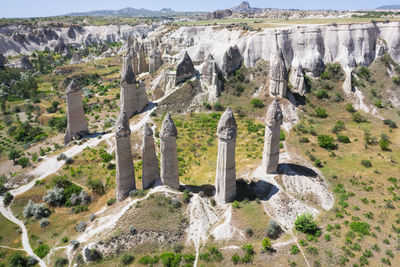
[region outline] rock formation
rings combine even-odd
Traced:
[[[23,55],[21,58],[20,64],[20,68],[24,70],[33,70],[33,67],[28,57],[29,56]]]
[[[284,59],[282,50],[279,50],[276,54],[274,58],[270,63],[270,82],[269,91],[271,96],[278,97],[276,96],[282,97],[286,97],[287,89],[288,74]]]
[[[188,79],[196,75],[196,71],[195,70],[194,65],[188,53],[186,51],[183,57],[182,57],[177,66],[176,72],[176,76],[175,83],[176,85],[183,82]]]
[[[243,58],[237,46],[231,46],[225,53],[223,57],[222,70],[222,71],[225,77],[234,71],[240,68],[242,63]]]
[[[148,103],[147,94],[143,83],[136,81],[136,76],[132,69],[132,66],[129,61],[130,57],[126,56],[123,58],[123,62],[121,78],[121,91],[120,95],[121,103],[121,110],[126,112],[129,118],[130,117],[137,113],[141,112]]]
[[[380,38],[380,39],[377,40],[376,45],[376,50],[375,48],[376,52],[375,57],[377,58],[385,54],[388,50],[386,41]]]
[[[74,53],[74,54],[71,59],[70,62],[71,66],[73,64],[80,64],[80,62],[82,58],[79,52],[78,52]]]
[[[153,132],[149,125],[145,124],[142,132],[143,136],[142,151],[142,185],[144,190],[152,186],[156,180],[160,178],[159,170],[154,141]]]
[[[171,114],[167,114],[163,120],[162,127],[160,135],[161,141],[161,148],[160,146],[161,154],[161,180],[163,185],[170,186],[178,190],[180,185],[179,180],[179,175],[177,153],[177,147],[176,143],[177,131],[176,127],[170,115]]]
[[[158,49],[154,49],[149,56],[149,71],[150,73],[154,73],[156,71],[161,67],[162,63],[161,58],[161,54],[159,50]]]
[[[234,13],[229,9],[226,9],[222,10],[217,10],[208,14],[207,17],[207,19],[222,19],[228,17],[229,17]]]
[[[117,164],[116,168],[117,172],[116,177],[116,198],[119,202],[126,198],[129,194],[129,192],[136,188],[135,183],[135,176],[131,146],[130,136],[131,132],[128,117],[126,112],[122,112],[120,115],[115,128],[116,132],[115,136],[116,142],[116,160]]]
[[[137,51],[138,63],[138,74],[139,74],[150,71],[149,70],[149,67],[146,61],[146,52],[145,48],[144,43],[141,43],[139,49],[138,53]]]
[[[291,91],[298,94],[303,95],[306,93],[306,89],[304,77],[304,71],[301,65],[299,65],[295,68],[293,68],[289,79],[290,83],[292,86]]]
[[[235,118],[233,112],[229,106],[221,117],[219,122],[217,131],[218,139],[218,151],[217,166],[215,186],[216,188],[216,193],[215,197],[217,201],[224,203],[228,202],[232,200],[236,194],[236,181],[235,158],[235,148],[236,142],[237,126]]]
[[[88,128],[83,107],[82,98],[82,90],[77,81],[77,80],[73,79],[69,85],[66,90],[67,115],[67,126],[64,141],[67,145],[73,138],[79,139],[88,134]]]
[[[4,69],[3,70],[5,69],[5,65],[7,64],[7,59],[8,58],[4,57],[4,55],[0,53],[0,69]]]
[[[220,81],[218,76],[219,76],[220,71],[212,55],[210,53],[202,68],[201,81],[203,88],[204,91],[208,91],[208,101],[212,103],[216,102],[217,99],[220,95],[221,81]]]
[[[262,162],[262,167],[265,172],[269,174],[277,172],[278,168],[279,160],[280,138],[280,128],[282,124],[283,120],[283,116],[282,111],[279,104],[279,101],[275,98],[268,108],[266,116],[266,124],[265,131],[264,146]]]

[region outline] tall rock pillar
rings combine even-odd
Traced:
[[[122,112],[120,115],[116,125],[116,132],[115,136],[116,140],[116,160],[117,164],[116,185],[116,200],[121,201],[128,196],[130,191],[136,188],[135,183],[135,176],[131,146],[130,137],[131,131],[130,129],[128,117],[126,112]]]
[[[73,79],[69,85],[66,90],[67,115],[67,126],[65,135],[64,140],[65,144],[69,143],[73,138],[79,139],[88,134],[88,128],[83,107],[82,96],[82,90],[77,81],[77,80]]]
[[[269,91],[271,96],[276,97],[286,97],[287,89],[288,76],[288,72],[285,63],[282,50],[279,50],[270,64],[270,82]]]
[[[163,184],[174,188],[179,189],[180,184],[179,181],[179,175],[177,153],[177,147],[176,143],[177,131],[176,127],[169,113],[164,118],[162,125],[162,129],[160,134],[161,142],[161,180]]]
[[[160,68],[162,64],[161,55],[160,51],[158,49],[154,49],[149,56],[149,71],[150,73],[154,73],[156,71]]]
[[[125,56],[123,59],[122,71],[121,76],[121,90],[120,94],[121,106],[121,111],[126,113],[129,118],[134,115],[137,111],[137,104],[138,100],[137,93],[137,86],[135,73],[133,71],[132,66],[129,62],[129,57]]]
[[[142,132],[143,133],[142,154],[142,159],[143,163],[142,168],[142,185],[144,190],[152,186],[156,180],[160,179],[160,175],[158,165],[158,161],[156,153],[153,134],[152,130],[147,123],[145,125]]]
[[[235,158],[235,148],[236,142],[237,126],[235,118],[233,112],[229,106],[228,108],[221,117],[218,126],[217,133],[219,141],[218,142],[218,149],[217,166],[215,186],[216,188],[216,193],[215,197],[217,201],[224,203],[231,201],[235,197],[236,193],[236,181]]]
[[[275,99],[268,108],[266,116],[266,125],[265,132],[264,147],[262,163],[262,167],[265,172],[269,174],[277,172],[278,168],[279,160],[280,128],[282,124],[283,119],[283,115],[279,104],[279,100]]]

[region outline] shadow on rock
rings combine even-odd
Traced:
[[[313,177],[314,178],[318,176],[318,174],[312,169],[301,165],[290,163],[282,163],[284,164],[279,164],[278,169],[278,173],[290,176],[298,175],[303,176]]]
[[[237,195],[235,199],[235,200],[240,201],[247,199],[251,201],[251,200],[255,200],[257,199],[266,201],[267,200],[268,200],[274,195],[279,192],[279,188],[263,180],[253,181],[249,183],[245,180],[241,178],[237,180]]]

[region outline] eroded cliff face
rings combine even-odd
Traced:
[[[129,36],[134,36],[138,37],[145,36],[151,31],[154,30],[153,26],[143,25],[134,26],[124,25],[89,26],[51,27],[41,27],[35,28],[19,25],[12,25],[8,26],[0,27],[0,53],[5,55],[28,54],[36,50],[44,50],[47,46],[50,50],[54,50],[61,39],[67,45],[79,46],[83,44],[88,44],[95,43],[100,44],[106,42],[112,43],[128,39]]]
[[[248,67],[253,67],[259,59],[270,61],[279,49],[282,49],[285,62],[288,70],[297,69],[300,65],[307,75],[317,76],[323,71],[326,63],[339,62],[345,70],[361,65],[369,66],[382,51],[388,51],[396,61],[400,61],[400,22],[391,22],[391,23],[335,25],[309,25],[272,29],[266,29],[260,32],[245,32],[238,30],[219,29],[211,27],[182,27],[163,36],[162,41],[163,45],[167,46],[170,53],[180,53],[185,48],[194,62],[205,62],[209,53],[213,55],[219,67],[223,70],[224,54],[233,46],[237,46],[243,58],[243,63]],[[180,58],[180,54],[174,57]]]

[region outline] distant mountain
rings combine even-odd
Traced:
[[[127,7],[122,9],[116,10],[97,10],[85,12],[77,12],[66,14],[66,16],[99,16],[122,17],[151,17],[170,16],[187,15],[201,13],[203,12],[183,12],[175,11],[169,8],[164,8],[158,11],[155,11],[141,8],[139,9]]]
[[[245,1],[243,1],[240,5],[229,9],[235,13],[256,13],[261,12],[264,10],[261,8],[254,8],[250,6],[249,2]]]
[[[386,5],[376,8],[381,10],[383,10],[381,9],[388,10],[400,9],[400,5]]]

